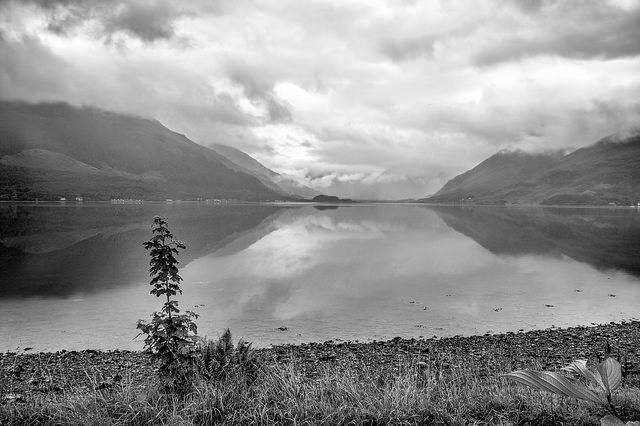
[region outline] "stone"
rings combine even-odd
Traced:
[[[25,402],[24,395],[20,394],[17,394],[12,393],[5,395],[3,398],[6,403],[23,403]]]

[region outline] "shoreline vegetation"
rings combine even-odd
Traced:
[[[261,368],[252,383],[232,373],[218,382],[197,381],[192,392],[181,398],[160,391],[153,363],[146,353],[127,351],[62,351],[51,353],[0,353],[0,424],[146,424],[271,423],[370,423],[503,424],[597,424],[607,411],[598,405],[532,390],[504,379],[501,375],[516,369],[558,370],[576,359],[601,360],[608,356],[618,359],[623,367],[623,386],[613,399],[622,420],[640,420],[640,393],[637,366],[639,361],[640,321],[626,321],[601,325],[477,336],[423,339],[395,339],[366,343],[333,341],[296,345],[281,345],[255,351]]]

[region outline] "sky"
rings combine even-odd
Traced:
[[[419,197],[436,192],[445,182],[503,148],[537,151],[583,147],[602,137],[640,124],[640,0],[493,1],[327,0],[202,0],[180,1],[156,0],[0,0],[0,98],[30,101],[61,101],[150,117],[203,145],[222,143],[243,150],[273,170],[284,173],[324,193],[346,197],[396,199]]]

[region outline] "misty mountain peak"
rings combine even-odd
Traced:
[[[634,126],[615,133],[604,138],[597,142],[601,145],[610,144],[623,144],[636,142],[640,141],[640,126]]]

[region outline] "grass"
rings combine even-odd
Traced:
[[[229,377],[221,382],[197,382],[193,392],[183,397],[161,393],[152,379],[142,386],[128,375],[112,389],[29,395],[25,403],[6,403],[0,406],[0,425],[42,424],[165,424],[170,425],[222,423],[231,424],[261,424],[276,423],[299,424],[373,424],[390,423],[413,424],[417,423],[470,424],[599,424],[599,419],[607,412],[596,405],[537,392],[505,381],[500,376],[507,366],[497,360],[480,365],[459,363],[447,369],[431,362],[423,366],[409,359],[392,370],[381,366],[368,366],[363,363],[322,368],[316,376],[310,378],[295,359],[283,364],[268,364],[263,367],[254,383],[249,385],[240,377]],[[640,389],[627,386],[617,393],[614,401],[623,419],[640,419]]]

